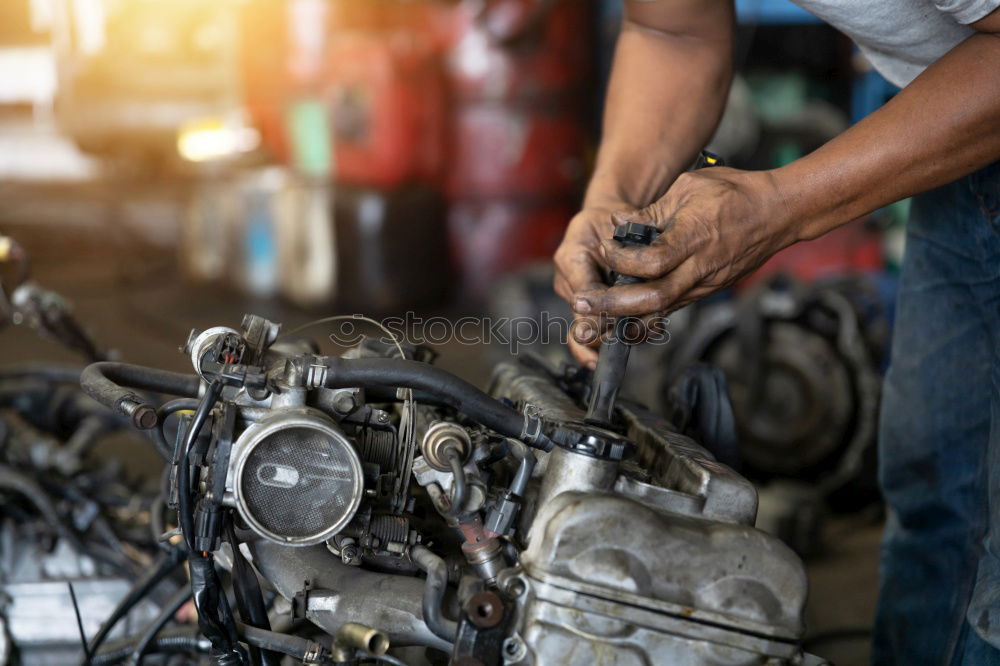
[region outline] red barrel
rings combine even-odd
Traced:
[[[578,191],[584,172],[584,152],[587,138],[585,127],[573,117],[573,106],[566,103],[537,104],[484,102],[463,102],[455,110],[453,166],[449,169],[448,192],[455,199],[490,197],[531,198],[564,197]]]
[[[379,32],[345,31],[331,36],[325,82],[321,94],[329,106],[335,159],[336,180],[341,183],[370,187],[393,188],[412,183],[439,183],[444,163],[446,116],[446,84],[440,64],[440,54],[432,43],[418,33],[406,31]]]
[[[449,225],[453,252],[469,297],[482,298],[497,277],[521,266],[552,255],[578,202],[584,183],[588,138],[586,91],[591,83],[591,2],[587,0],[491,0],[483,13],[475,13],[463,4],[463,30],[448,58],[448,71],[455,102],[452,112],[454,135],[446,182],[451,207]]]

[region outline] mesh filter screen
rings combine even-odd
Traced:
[[[264,528],[281,537],[303,539],[323,533],[340,521],[351,511],[355,493],[360,492],[360,479],[356,478],[350,450],[320,430],[300,426],[282,429],[265,437],[248,455],[242,471],[242,500],[248,513]]]

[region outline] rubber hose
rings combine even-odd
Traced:
[[[210,648],[210,643],[205,639],[199,636],[193,636],[188,633],[185,635],[161,636],[155,639],[148,647],[146,653],[187,652],[193,652],[207,654]],[[122,663],[134,650],[134,640],[117,641],[115,646],[105,651],[93,656],[89,662],[90,666],[112,666]]]
[[[156,410],[158,425],[150,431],[152,437],[158,453],[168,462],[174,461],[174,446],[167,441],[164,429],[167,419],[172,415],[179,411],[189,410],[194,411],[199,404],[196,399],[188,398],[180,398],[166,402]]]
[[[268,630],[272,629],[257,575],[240,550],[232,519],[225,524],[225,535],[233,550],[232,577],[232,586],[240,616],[248,626]],[[262,666],[279,666],[282,657],[276,653],[252,648],[251,659]],[[258,650],[258,654],[253,654],[253,650]]]
[[[397,395],[396,388],[392,387],[373,386],[367,388],[365,395],[366,401],[372,403],[388,403],[401,402],[401,400]],[[438,396],[423,391],[415,390],[412,393],[413,399],[416,403],[428,405],[441,406],[446,406]]]
[[[441,369],[423,362],[391,358],[344,359],[337,357],[326,358],[326,364],[329,370],[324,386],[328,388],[348,388],[355,387],[381,389],[400,387],[413,389],[436,397],[441,405],[446,405],[505,436],[521,439],[525,426],[525,419],[523,415],[491,397],[473,385]]]
[[[514,478],[511,483],[509,489],[510,493],[518,496],[523,497],[527,486],[537,461],[534,455],[527,446],[520,442],[515,440],[508,440],[507,443],[513,456],[519,461],[519,466]]]
[[[427,578],[422,603],[422,609],[425,623],[432,632],[440,638],[449,642],[454,642],[458,627],[456,622],[446,619],[442,613],[443,600],[447,585],[447,569],[444,560],[423,546],[416,546],[411,549],[411,560],[426,572]]]
[[[173,549],[161,557],[155,565],[147,569],[140,577],[129,591],[120,601],[92,639],[88,646],[88,652],[94,655],[119,620],[123,617],[161,581],[172,573],[183,560],[181,551]]]
[[[301,661],[317,650],[318,644],[304,638],[253,627],[241,623],[237,626],[242,637],[248,644],[266,651],[279,652]]]
[[[147,627],[136,642],[135,646],[128,659],[128,663],[133,666],[138,666],[154,641],[159,633],[181,608],[186,603],[192,598],[192,588],[186,584],[179,588],[163,607],[158,615]]]
[[[140,429],[150,429],[157,425],[156,408],[135,391],[148,391],[185,397],[198,397],[202,380],[196,375],[183,374],[117,362],[98,362],[87,366],[80,375],[80,385],[90,397],[121,415],[129,418],[134,426]]]

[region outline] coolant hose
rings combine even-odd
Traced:
[[[436,403],[450,407],[479,423],[505,436],[515,438],[546,449],[551,448],[551,442],[538,432],[537,422],[531,422],[522,414],[491,397],[476,387],[444,370],[423,362],[393,358],[374,358],[346,359],[338,357],[329,357],[324,360],[328,371],[324,384],[325,388],[365,388],[382,389],[400,387],[416,390],[435,397]]]
[[[457,623],[445,618],[442,613],[442,606],[447,584],[447,569],[444,560],[423,546],[414,546],[411,550],[411,560],[426,572],[427,578],[422,603],[422,609],[425,623],[432,632],[440,638],[453,643],[458,629]]]
[[[87,366],[80,375],[80,383],[85,393],[95,400],[130,420],[134,426],[140,429],[149,429],[155,427],[158,421],[155,407],[135,391],[148,391],[185,397],[198,397],[201,384],[200,378],[195,375],[183,374],[118,362],[98,362]]]

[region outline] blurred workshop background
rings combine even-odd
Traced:
[[[51,338],[45,312],[68,307],[98,346],[130,361],[180,369],[185,359],[177,350],[193,327],[236,322],[250,310],[292,325],[329,314],[395,315],[406,311],[455,317],[472,313],[534,318],[566,309],[552,293],[550,257],[581,198],[600,130],[600,107],[621,11],[620,0],[3,0],[0,4],[0,232],[17,243],[4,243],[2,362],[81,360]],[[874,477],[874,433],[906,207],[904,201],[816,241],[789,248],[738,287],[672,316],[670,344],[637,352],[649,361],[631,364],[630,392],[659,408],[670,391],[683,390],[682,370],[700,362],[721,367],[729,386],[740,444],[736,465],[761,487],[760,526],[780,535],[807,559],[811,580],[809,648],[842,664],[866,664],[882,514]],[[881,105],[894,92],[843,36],[784,0],[740,0],[736,79],[722,126],[709,147],[737,168],[769,168],[797,159]],[[441,350],[441,365],[481,384],[505,344],[492,350],[452,344]],[[142,477],[138,454],[125,445],[113,450]],[[560,344],[534,344],[530,351],[565,361]],[[60,627],[73,643],[75,626]],[[29,278],[32,290],[13,294]]]

